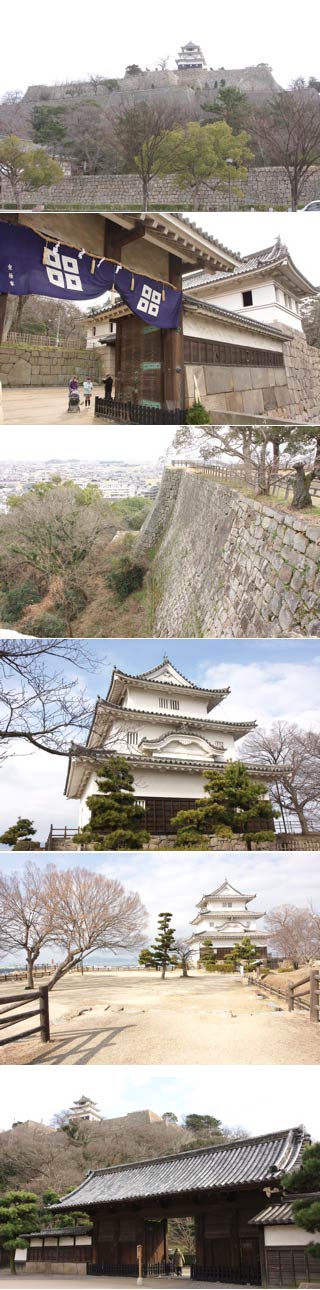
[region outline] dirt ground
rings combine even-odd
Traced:
[[[60,1290],[64,1287],[68,1287],[68,1290],[79,1290],[83,1282],[83,1278],[78,1276],[41,1275],[37,1274],[36,1283],[33,1280],[33,1286],[36,1284],[37,1290],[46,1290],[50,1287]],[[150,1276],[142,1282],[150,1290],[162,1284],[168,1290],[172,1290],[182,1283],[199,1289],[208,1290],[208,1282],[191,1281],[187,1278],[161,1276],[156,1278]],[[117,1277],[116,1279],[102,1276],[99,1280],[99,1285],[121,1290],[125,1287],[132,1287],[137,1284],[134,1278]],[[1,1290],[12,1288],[12,1279],[7,1272],[0,1272],[0,1278]],[[31,1276],[24,1277],[25,1284],[32,1287]],[[214,1286],[218,1287],[222,1283],[216,1282]],[[224,1290],[228,1290],[228,1286],[224,1283]]]
[[[90,424],[100,424],[104,429],[104,424],[94,418],[94,402],[95,394],[103,394],[103,386],[98,386],[93,389],[90,409],[85,409],[82,390],[80,412],[68,413],[68,391],[63,387],[22,388],[14,389],[4,387],[2,391],[3,409],[3,420],[5,424],[30,424],[49,425],[69,423],[73,425]]]
[[[285,1001],[270,998],[239,976],[190,975],[185,981],[178,972],[170,973],[163,982],[156,973],[122,969],[118,971],[94,971],[82,976],[72,974],[59,983],[50,996],[51,1042],[47,1045],[39,1044],[37,1037],[1,1048],[0,1060],[4,1063],[33,1064],[242,1064],[317,1064],[320,1059],[320,1027],[310,1023],[308,1013],[288,1012]],[[0,986],[0,1002],[9,987]]]

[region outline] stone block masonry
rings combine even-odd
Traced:
[[[4,343],[0,348],[0,380],[3,386],[12,388],[35,387],[53,387],[62,386],[67,388],[69,380],[74,372],[81,383],[86,377],[97,383],[102,382],[104,355],[95,349],[73,348],[69,350],[65,347],[58,348],[33,345],[24,345]]]
[[[21,194],[21,208],[45,207],[51,211],[64,209],[92,211],[96,209],[123,210],[142,210],[142,182],[137,174],[107,174],[98,176],[72,176],[63,178],[59,184],[34,190],[24,188]],[[290,185],[284,170],[280,167],[253,167],[248,170],[247,177],[241,184],[241,191],[231,194],[231,209],[264,209],[275,208],[287,210],[291,208]],[[159,179],[155,178],[150,182],[149,199],[150,206],[159,210],[165,208],[173,210],[227,210],[229,202],[228,186],[222,185],[211,193],[207,186],[200,188],[196,198],[188,184],[181,188],[173,175]],[[315,167],[306,178],[301,195],[301,206],[319,197],[320,183],[320,167]],[[5,209],[13,209],[13,196],[11,187],[4,178],[2,182],[2,202]]]
[[[239,491],[189,469],[167,468],[153,510],[143,526],[136,545],[137,554],[145,554],[157,542],[157,548],[152,564],[154,614],[153,635],[157,637],[249,637],[320,636],[320,527],[309,512],[302,518],[255,499],[246,497]]]

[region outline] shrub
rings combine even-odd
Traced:
[[[24,626],[25,630],[32,635],[47,637],[57,637],[64,636],[66,632],[66,621],[62,613],[46,612],[32,620],[32,616],[25,621]]]
[[[125,600],[129,595],[140,588],[143,584],[146,570],[143,565],[136,563],[131,563],[128,557],[123,557],[118,564],[109,574],[107,578],[107,585],[115,591],[121,601]]]
[[[186,416],[186,422],[189,424],[206,424],[210,423],[210,415],[204,407],[200,402],[194,402],[192,406],[188,410]]]
[[[14,587],[5,594],[2,610],[3,616],[6,622],[11,623],[17,621],[26,606],[33,603],[39,603],[42,597],[42,593],[36,589],[33,582],[30,580],[18,586]]]

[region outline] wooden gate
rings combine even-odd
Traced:
[[[145,798],[146,816],[146,828],[149,833],[157,835],[160,834],[173,834],[175,831],[172,825],[172,820],[179,811],[191,809],[195,807],[195,799]]]
[[[161,408],[164,396],[163,375],[163,343],[161,329],[145,325],[139,318],[125,316],[117,322],[115,372],[115,395],[117,400],[124,400],[147,405],[151,405]]]

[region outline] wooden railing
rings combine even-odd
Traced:
[[[49,1005],[48,996],[48,986],[41,986],[36,990],[29,990],[27,999],[25,993],[14,994],[0,997],[0,1035],[2,1036],[2,1031],[9,1030],[21,1022],[27,1022],[37,1017],[38,1024],[12,1035],[8,1034],[0,1038],[0,1046],[2,1046],[29,1038],[35,1034],[39,1034],[42,1042],[48,1042],[50,1038]],[[25,1006],[19,1012],[20,1005]],[[35,1006],[30,1009],[30,1004]]]
[[[293,1011],[297,1002],[299,1003],[308,995],[308,1000],[307,1005],[309,1009],[310,1021],[320,1022],[320,970],[312,969],[301,981],[288,984],[288,1007],[289,1011]]]
[[[286,1001],[289,1011],[292,1012],[297,1007],[308,1012],[310,1021],[320,1023],[320,971],[317,969],[310,969],[307,975],[298,982],[289,982],[286,989],[281,990],[280,984],[273,986],[264,980],[260,979],[259,975],[249,975],[248,979],[249,983],[259,987],[259,990],[265,991],[269,994]]]
[[[76,826],[72,828],[62,827],[64,828],[54,828],[51,823],[47,840],[45,844],[45,850],[53,850],[55,849],[54,845],[55,839],[59,841],[62,840],[66,841],[69,839],[73,840],[74,836],[77,831]]]
[[[72,338],[68,338],[64,336],[58,337],[46,334],[42,332],[40,333],[33,332],[29,333],[11,331],[6,339],[2,344],[7,346],[14,345],[26,345],[49,348],[59,348],[65,350],[82,350],[86,349],[86,344],[85,337]]]

